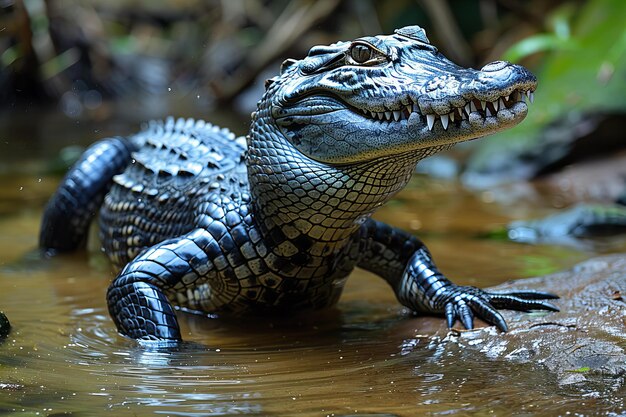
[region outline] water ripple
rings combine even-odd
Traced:
[[[505,371],[499,363],[463,351],[444,348],[445,340],[418,333],[420,324],[391,302],[378,301],[366,302],[349,295],[338,310],[288,320],[263,318],[236,320],[179,314],[181,328],[187,342],[170,349],[152,348],[120,336],[108,314],[103,295],[108,284],[106,274],[85,267],[84,263],[77,260],[60,265],[60,270],[35,271],[16,286],[5,286],[0,301],[14,324],[14,330],[0,347],[0,410],[24,410],[32,414],[67,413],[93,415],[95,410],[112,410],[116,415],[129,416],[148,413],[175,416],[229,416],[233,415],[284,416],[367,415],[470,414],[490,409],[501,415],[514,408],[531,412],[541,405],[543,411],[567,410],[569,404],[580,405],[580,401],[554,391],[553,385],[536,369],[510,366]],[[534,395],[530,400],[525,394],[532,388]]]

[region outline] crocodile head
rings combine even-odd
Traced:
[[[285,138],[303,154],[316,161],[333,164],[350,164],[387,156],[414,152],[418,155],[429,155],[428,149],[440,149],[455,143],[480,137],[513,126],[525,118],[528,109],[525,100],[532,101],[536,78],[523,67],[500,61],[487,64],[480,70],[460,67],[443,56],[428,40],[423,29],[416,25],[396,30],[394,34],[360,38],[351,42],[340,42],[327,46],[314,46],[304,60],[286,60],[279,76],[270,81],[264,100],[273,122]]]

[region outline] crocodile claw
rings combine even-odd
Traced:
[[[521,291],[512,291],[504,293],[489,293],[493,295],[493,296],[498,295],[505,295],[523,298],[527,300],[555,299],[559,299],[559,296],[551,293],[541,291],[533,290],[523,290]]]
[[[505,293],[497,293],[485,291],[474,287],[453,285],[444,296],[447,300],[445,304],[445,314],[448,327],[451,328],[458,319],[466,329],[472,329],[475,316],[495,326],[501,331],[506,332],[508,327],[503,317],[496,309],[508,309],[526,312],[533,310],[559,311],[558,307],[542,299],[558,299],[559,297],[550,293],[530,290],[526,291],[513,291]]]

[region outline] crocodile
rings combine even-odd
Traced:
[[[459,143],[517,125],[526,115],[538,82],[526,68],[498,60],[478,70],[457,66],[442,55],[419,26],[408,26],[387,35],[370,36],[312,48],[303,60],[288,59],[282,64],[279,75],[266,81],[264,94],[258,103],[246,138],[200,120],[170,118],[149,123],[135,136],[109,138],[93,144],[68,172],[45,209],[40,234],[40,247],[51,253],[76,249],[84,244],[91,220],[99,213],[99,229],[103,250],[119,273],[107,291],[108,310],[120,334],[140,341],[175,344],[182,341],[175,310],[231,315],[254,314],[290,314],[335,306],[350,272],[357,266],[381,276],[392,288],[400,303],[418,313],[444,315],[450,328],[458,321],[470,330],[476,316],[506,332],[507,326],[498,309],[559,311],[548,299],[559,297],[539,291],[488,292],[475,287],[455,285],[438,270],[425,244],[412,234],[371,218],[372,213],[406,186],[419,160]]]

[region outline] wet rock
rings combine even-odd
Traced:
[[[9,321],[4,313],[0,311],[0,338],[4,338],[5,337],[9,334],[11,326]]]
[[[560,386],[564,386],[587,389],[596,386],[612,390],[624,387],[626,377],[626,255],[613,255],[594,259],[581,263],[570,270],[542,277],[519,280],[492,288],[492,290],[525,289],[538,289],[555,293],[562,297],[554,302],[562,310],[557,313],[533,313],[523,314],[516,312],[502,311],[509,326],[509,333],[500,333],[492,326],[469,331],[440,331],[448,334],[439,337],[467,349],[479,351],[491,359],[545,367],[554,374]]]
[[[419,173],[426,174],[435,178],[447,179],[451,180],[456,178],[458,175],[460,170],[460,166],[459,162],[450,156],[442,155],[435,155],[421,161],[416,167],[416,172]]]
[[[553,243],[566,243],[568,239],[607,236],[626,233],[626,207],[620,205],[580,204],[542,219],[526,221],[514,221],[507,226],[508,236],[511,240],[528,243],[548,242]]]
[[[616,201],[616,203],[621,205],[626,206],[626,188],[623,193],[620,195]]]

